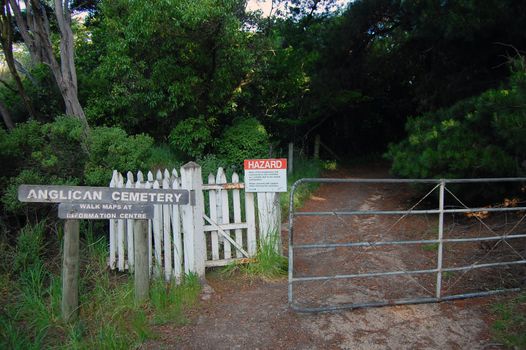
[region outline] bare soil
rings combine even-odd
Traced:
[[[254,280],[240,275],[226,277],[217,272],[208,273],[207,280],[214,293],[204,295],[198,306],[188,313],[189,322],[182,326],[167,325],[158,327],[158,338],[143,345],[144,349],[417,349],[500,349],[499,345],[492,342],[488,328],[493,318],[490,309],[496,298],[480,298],[438,303],[353,309],[329,313],[301,313],[291,310],[287,303],[287,278],[271,281]],[[398,246],[304,250],[295,250],[294,276],[315,276],[382,271],[429,269],[436,267],[436,249],[432,246]],[[295,245],[301,243],[399,240],[436,237],[436,217],[414,217],[402,219],[376,216],[347,217],[303,217],[294,224]],[[296,305],[310,307],[391,300],[410,297],[434,296],[436,279],[435,274],[299,283],[294,285],[294,301]],[[407,209],[420,200],[408,186],[388,186],[381,184],[350,184],[346,185],[321,185],[301,211]],[[443,294],[467,292],[480,287],[486,273],[448,275],[444,277]],[[459,263],[486,261],[486,254],[479,246],[443,248],[450,267]],[[385,166],[379,165],[334,172],[326,175],[332,177],[384,178],[388,176]],[[483,288],[502,288],[503,278],[495,278],[494,284]],[[457,219],[452,218],[446,228],[455,227]],[[288,249],[284,231],[284,250]],[[524,276],[522,269],[518,276]]]

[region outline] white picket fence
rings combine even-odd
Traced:
[[[175,278],[178,282],[184,273],[195,272],[202,276],[205,267],[223,266],[233,262],[253,257],[257,253],[258,241],[266,238],[268,233],[275,233],[279,236],[280,219],[279,196],[275,193],[257,193],[257,207],[254,193],[245,193],[244,184],[239,182],[239,175],[234,173],[229,183],[223,169],[219,168],[216,174],[209,174],[207,184],[202,184],[200,167],[194,182],[189,189],[188,181],[181,180],[186,171],[183,165],[180,177],[176,169],[152,172],[148,172],[146,178],[139,170],[136,177],[129,171],[125,177],[115,170],[109,187],[126,188],[160,188],[187,189],[195,191],[195,206],[191,211],[188,205],[154,205],[154,219],[149,220],[148,230],[149,244],[148,248],[150,273],[157,277],[163,275],[167,281]],[[109,220],[110,228],[109,268],[133,272],[134,261],[133,230],[133,220]],[[276,249],[280,249],[281,244],[278,239]],[[258,219],[256,226],[256,215]]]

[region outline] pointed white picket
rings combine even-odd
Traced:
[[[217,222],[217,192],[214,190],[209,190],[209,209],[210,209],[209,213],[211,220]],[[212,260],[219,260],[219,248],[218,231],[211,231],[210,236],[211,248],[211,252]],[[208,184],[215,185],[215,179],[214,175],[210,173],[208,177]]]
[[[142,172],[140,171],[138,171],[137,174],[137,182],[139,183],[143,183],[144,181],[144,176]]]
[[[257,251],[256,226],[255,223],[255,208],[254,193],[250,192],[245,192],[245,220],[247,224],[247,251],[251,257],[255,255]]]
[[[134,270],[134,233],[133,235],[134,219],[126,220],[127,246],[128,268],[132,273]],[[127,176],[126,189],[135,188],[133,173],[129,172],[128,171]]]
[[[234,221],[234,223],[241,223],[241,214],[240,197],[240,193],[239,189],[235,189],[232,191],[233,197]],[[239,246],[243,246],[243,237],[241,229],[235,229],[235,239]],[[232,183],[239,183],[239,178],[238,174],[234,172],[232,176]],[[243,256],[242,252],[236,249],[236,258],[242,258]]]
[[[179,176],[177,171],[174,167],[172,170],[172,175],[174,178],[178,178]]]
[[[219,192],[218,200],[221,204],[221,216],[222,217],[218,218],[220,224],[227,224],[230,222],[229,215],[229,203],[228,190],[222,188]],[[224,239],[223,241],[224,259],[231,259],[231,244],[228,240]],[[220,167],[217,172],[216,183],[219,184],[227,184],[226,177],[222,167]],[[225,230],[225,233],[230,236],[230,230]]]
[[[274,242],[276,245],[276,249],[281,250],[281,240],[280,233],[281,217],[279,205],[279,194],[271,192],[257,193],[259,225],[259,236],[260,242],[269,239],[269,235],[276,235]]]
[[[154,205],[154,216],[152,224],[153,226],[154,253],[155,260],[154,269],[154,276],[159,277],[161,272],[162,266],[162,239],[163,235],[162,212],[162,205]],[[154,189],[160,189],[159,181],[155,180],[152,187]]]
[[[125,255],[125,229],[124,220],[116,220],[117,224],[117,231],[116,235],[117,239],[117,266],[119,271],[124,271]],[[124,187],[122,174],[118,173],[118,178],[116,186],[118,188],[122,188]]]
[[[109,265],[110,269],[114,269],[116,265],[116,241],[117,243],[116,234],[116,220],[109,220]],[[116,186],[118,176],[116,170],[114,170],[112,178],[109,187],[114,189]]]
[[[177,284],[182,280],[183,270],[183,246],[181,234],[181,224],[180,209],[178,205],[172,205],[172,216],[173,246],[174,253],[173,255],[174,263],[174,267],[173,271]],[[172,189],[180,189],[180,181],[176,178],[172,183]]]
[[[151,276],[153,269],[153,244],[152,240],[153,234],[153,220],[148,220],[148,250],[149,272]],[[152,184],[149,180],[143,184],[139,184],[142,186],[140,188],[150,189],[152,188]],[[148,173],[148,178],[150,178],[150,176],[151,172]]]
[[[171,210],[170,205],[162,205],[163,229],[164,255],[164,268],[165,280],[168,281],[172,278],[172,249],[171,224],[171,220],[170,216]],[[165,171],[165,178],[163,179],[162,186],[163,189],[170,189],[171,187],[169,182],[170,174],[168,171]]]

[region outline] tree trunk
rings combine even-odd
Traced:
[[[30,99],[29,98],[26,93],[23,84],[16,68],[15,60],[13,54],[13,49],[12,45],[13,41],[13,33],[11,25],[11,12],[7,0],[3,0],[0,10],[0,15],[1,35],[0,39],[5,59],[11,74],[16,84],[18,91],[27,110],[31,118],[36,119],[36,114]]]
[[[78,91],[76,71],[74,61],[74,47],[73,34],[71,28],[71,14],[68,0],[54,0],[55,7],[54,10],[60,32],[60,65],[55,56],[51,41],[51,34],[49,22],[46,11],[41,5],[39,0],[33,0],[25,1],[25,5],[31,7],[26,12],[27,20],[24,18],[17,0],[9,0],[21,35],[34,61],[41,59],[41,62],[49,66],[61,93],[65,106],[65,114],[75,117],[81,121],[83,128],[83,136],[82,145],[84,150],[88,152],[87,148],[89,133],[89,126],[81,105],[78,98]]]
[[[10,114],[9,111],[2,101],[0,101],[0,113],[2,116],[4,122],[8,130],[10,130],[14,128],[14,124],[13,122]]]

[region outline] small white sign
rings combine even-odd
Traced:
[[[244,160],[245,186],[245,192],[287,192],[287,159],[251,159],[249,160]]]

